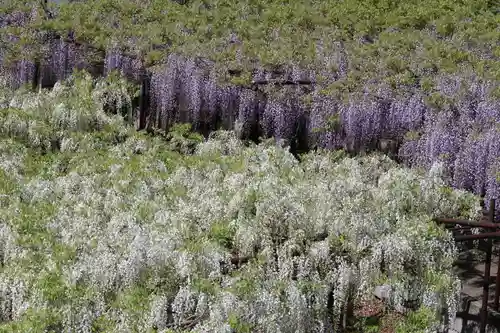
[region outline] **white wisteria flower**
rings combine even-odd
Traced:
[[[391,305],[402,310],[408,300],[414,300],[436,312],[445,307],[451,317],[456,309],[459,283],[451,269],[457,250],[450,235],[432,221],[432,217],[461,215],[466,218],[475,218],[479,210],[477,196],[445,186],[442,165],[434,165],[428,173],[401,167],[380,154],[348,159],[337,152],[310,152],[299,162],[285,149],[269,143],[245,146],[231,131],[216,131],[189,156],[169,151],[165,142],[131,130],[118,115],[108,115],[103,110],[104,92],[93,92],[91,83],[77,83],[75,88],[60,86],[40,98],[45,111],[37,114],[34,101],[27,109],[2,114],[0,121],[1,132],[15,139],[0,142],[0,191],[8,196],[0,200],[0,307],[5,325],[38,325],[34,318],[44,318],[64,332],[89,332],[93,329],[108,332],[167,332],[171,329],[195,332],[229,332],[233,329],[256,332],[333,332],[339,325],[347,304],[369,296],[380,282],[391,287]],[[60,151],[52,153],[40,149],[53,140],[60,140]],[[12,105],[23,107],[17,99]]]

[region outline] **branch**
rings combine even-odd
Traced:
[[[178,325],[174,323],[168,324],[167,323],[166,328],[173,328],[177,326],[178,327],[182,330],[190,330],[194,328],[198,323],[206,317],[206,311],[198,316],[194,315],[193,315],[187,318],[183,321],[178,324]],[[174,313],[173,310],[172,313]]]
[[[54,14],[49,10],[47,6],[48,2],[48,0],[41,0],[40,3],[41,6],[46,16],[46,18],[51,19],[55,18],[54,17]]]
[[[293,85],[310,85],[314,84],[312,81],[308,80],[295,80],[297,81],[289,80],[254,80],[253,82],[252,80],[252,85],[265,85],[272,84],[276,86]]]
[[[219,261],[220,266],[222,274],[225,275],[229,274],[229,265],[235,266],[237,269],[251,260],[257,257],[259,250],[258,248],[254,248],[254,254],[245,256],[240,256],[236,253],[232,254],[229,260],[229,262],[222,260]],[[315,242],[323,241],[328,238],[328,232],[323,232],[314,236],[310,241]],[[299,256],[299,253],[293,253],[292,256]]]

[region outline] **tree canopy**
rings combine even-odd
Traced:
[[[500,37],[498,9],[492,1],[480,0],[453,1],[449,0],[402,1],[386,0],[339,1],[335,0],[280,1],[266,0],[196,0],[192,1],[134,0],[90,0],[47,4],[45,12],[38,1],[17,1],[11,0],[2,7],[4,14],[34,8],[38,15],[28,24],[24,22],[23,27],[9,26],[3,28],[3,36],[7,32],[19,35],[22,47],[15,52],[17,56],[27,56],[41,49],[32,46],[44,40],[38,38],[41,32],[53,31],[65,36],[71,29],[76,39],[103,48],[115,47],[143,58],[148,66],[163,61],[166,54],[174,52],[215,61],[224,70],[242,71],[242,78],[250,78],[246,74],[257,68],[275,68],[279,66],[295,65],[305,69],[323,69],[328,63],[331,71],[340,73],[340,78],[331,88],[335,90],[353,90],[361,84],[387,82],[392,85],[428,87],[433,84],[432,78],[440,72],[471,71],[489,80],[500,80]],[[28,46],[32,52],[18,52]],[[48,12],[53,14],[50,20]]]

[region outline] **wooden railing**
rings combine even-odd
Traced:
[[[491,273],[492,254],[493,242],[494,239],[500,239],[500,223],[495,223],[495,199],[489,200],[489,209],[485,210],[484,198],[481,203],[482,209],[482,216],[479,222],[459,219],[441,218],[435,218],[436,223],[444,224],[446,228],[455,233],[465,231],[469,231],[473,228],[480,228],[481,230],[478,234],[454,235],[454,239],[459,242],[478,240],[483,243],[478,247],[486,253],[483,283],[482,304],[481,308],[480,333],[485,333],[488,319],[488,307],[491,306],[493,310],[499,311],[500,287],[500,255],[498,261],[495,285],[495,292],[494,299],[492,304],[488,304]]]

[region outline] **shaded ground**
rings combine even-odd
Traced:
[[[461,311],[457,313],[457,320],[455,321],[453,329],[448,332],[471,333],[480,331],[480,321],[482,301],[485,263],[485,253],[475,250],[470,250],[461,254],[459,259],[456,264],[457,272],[463,282],[462,293]],[[497,250],[492,259],[489,286],[489,315],[487,328],[486,332],[500,332],[500,315],[492,309],[491,305],[493,304],[495,292],[495,282],[497,274],[499,256]]]

